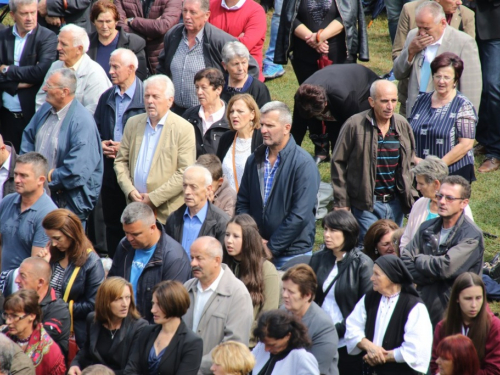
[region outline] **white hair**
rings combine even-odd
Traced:
[[[173,84],[170,78],[165,75],[159,74],[151,76],[143,82],[144,90],[145,92],[150,84],[157,84],[159,83],[164,85],[165,87],[165,96],[168,98],[173,98],[175,95],[175,89]]]
[[[119,58],[120,62],[124,65],[128,66],[133,65],[135,70],[139,69],[138,68],[138,59],[136,55],[131,50],[124,48],[118,48],[111,53],[110,56],[111,57],[115,56]]]
[[[265,104],[260,110],[261,116],[273,111],[277,111],[279,114],[279,122],[283,125],[292,123],[292,115],[290,110],[286,104],[282,102],[278,101],[272,101]]]
[[[222,57],[222,61],[227,64],[236,57],[243,58],[249,60],[250,56],[248,49],[245,45],[238,41],[232,41],[226,43],[223,48],[221,52]]]
[[[66,32],[70,32],[72,36],[73,42],[73,47],[83,46],[83,52],[85,53],[89,50],[90,41],[87,33],[85,29],[74,24],[67,24],[61,28],[59,33]]]
[[[184,172],[184,176],[189,170],[193,170],[195,169],[200,171],[203,173],[205,182],[205,187],[207,187],[212,184],[213,179],[212,178],[211,172],[205,167],[201,165],[197,164],[193,164],[193,165],[187,167]]]
[[[434,1],[427,1],[418,6],[415,12],[415,17],[417,17],[424,11],[425,11],[429,12],[432,16],[435,24],[438,24],[441,20],[446,18],[446,16],[442,6],[438,3]]]

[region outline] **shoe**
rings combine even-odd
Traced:
[[[497,263],[490,269],[489,276],[494,280],[498,282],[498,281],[500,278],[500,263]]]
[[[478,172],[483,173],[487,173],[495,171],[499,169],[500,167],[500,160],[496,158],[492,157],[491,158],[485,159],[481,165],[478,169]]]
[[[473,147],[474,156],[483,155],[487,153],[486,147],[480,144],[477,144],[477,145]]]
[[[271,65],[264,65],[263,72],[263,74],[266,80],[270,80],[283,76],[285,73],[283,66],[275,64]]]
[[[328,155],[316,155],[314,158],[315,163],[318,165],[321,163],[325,162],[329,162],[330,160],[330,156]]]

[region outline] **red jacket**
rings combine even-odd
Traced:
[[[485,355],[484,361],[480,365],[480,369],[477,375],[500,375],[500,319],[495,316],[491,313],[492,318],[490,331],[486,342]],[[437,355],[436,353],[438,344],[444,339],[443,325],[443,321],[440,321],[436,327],[433,342],[431,362],[430,366],[431,368],[431,374],[433,375],[438,373],[438,367],[436,363]]]
[[[146,55],[149,60],[150,66],[153,71],[149,74],[155,74],[158,61],[158,57],[163,48],[163,42],[165,34],[175,25],[179,23],[182,7],[182,0],[151,0],[152,4],[149,12],[147,18],[144,18],[143,9],[141,0],[116,0],[114,1],[120,16],[120,20],[118,25],[122,27],[122,30],[139,35],[146,40]],[[126,19],[134,17],[129,28]]]

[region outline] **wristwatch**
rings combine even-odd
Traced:
[[[8,72],[9,66],[7,66],[3,68],[1,72],[2,74],[6,74]]]
[[[132,25],[130,25],[134,18],[135,17],[130,17],[132,18],[127,18],[127,25],[130,26]]]

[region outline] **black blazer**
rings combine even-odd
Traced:
[[[12,95],[18,94],[24,118],[29,122],[35,112],[35,98],[44,80],[46,74],[53,62],[57,60],[57,36],[50,30],[41,26],[37,26],[27,38],[20,60],[19,66],[14,66],[14,51],[15,37],[13,33],[13,26],[0,31],[0,64],[10,65],[7,74],[0,74],[0,103],[1,101],[1,95],[4,91]],[[32,84],[32,87],[18,90],[17,87],[20,82]]]
[[[123,322],[118,335],[113,341],[111,348],[120,365],[120,370],[114,370],[116,375],[122,375],[130,357],[132,350],[132,345],[135,340],[144,327],[148,326],[147,320],[142,319],[136,320],[126,317]],[[95,364],[100,364],[107,365],[96,348],[100,330],[104,328],[100,322],[94,321],[95,313],[94,311],[87,316],[87,336],[84,345],[73,360],[70,366],[78,366],[81,370]]]
[[[174,336],[165,351],[160,362],[158,370],[158,375],[197,375],[200,367],[203,353],[203,343],[202,339],[188,328],[182,320]],[[148,359],[150,351],[155,341],[161,330],[162,326],[156,324],[145,327],[134,342],[134,346],[128,363],[124,372],[125,375],[143,375],[149,373],[148,366],[149,368]]]
[[[233,143],[236,131],[231,130],[226,132],[221,136],[216,154],[219,158],[222,164],[224,158],[229,150]],[[258,146],[259,147],[263,142],[262,135],[260,129],[255,129],[252,136],[251,149],[252,154]]]
[[[145,50],[146,44],[145,40],[137,35],[125,32],[118,27],[119,34],[117,48],[125,48],[134,52],[138,59],[138,68],[136,71],[136,75],[142,82],[148,77],[147,64]],[[99,44],[98,33],[95,32],[89,35],[90,43],[89,49],[87,53],[92,60],[96,61],[97,49]],[[109,72],[106,73],[109,78]]]

